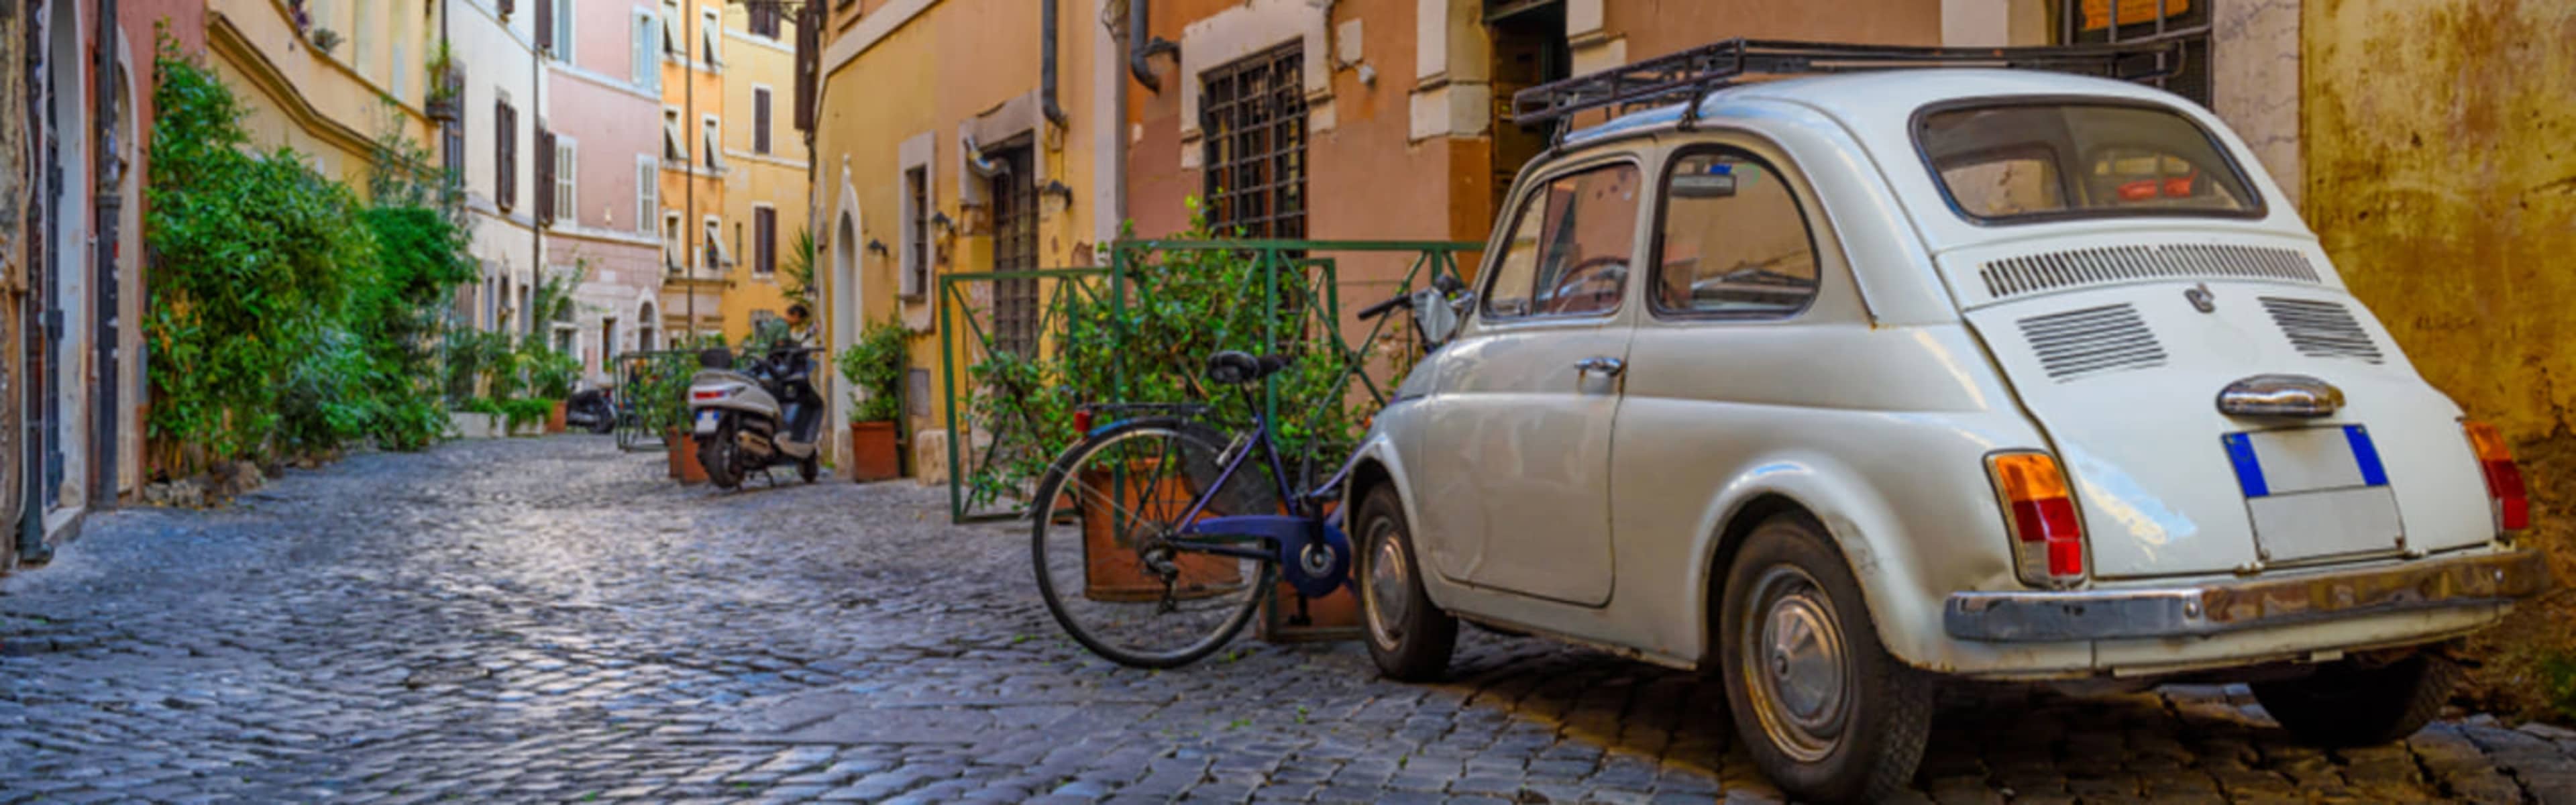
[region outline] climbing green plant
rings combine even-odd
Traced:
[[[155,58],[155,119],[147,191],[146,236],[156,258],[144,329],[155,359],[150,435],[209,461],[330,452],[362,439],[390,449],[416,449],[434,441],[446,426],[436,384],[442,314],[454,286],[472,277],[455,181],[425,166],[424,152],[392,127],[377,145],[372,204],[362,204],[350,187],[316,173],[292,150],[257,151],[239,122],[246,110],[228,86],[164,35]]]
[[[350,225],[359,208],[353,192],[315,173],[292,151],[254,152],[238,122],[245,110],[229,88],[164,37],[155,60],[156,117],[151,149],[146,232],[158,259],[145,326],[155,362],[151,434],[200,447],[207,458],[221,460],[261,454],[272,448],[288,411],[282,406],[302,363],[317,368],[346,367],[348,346],[324,338],[347,312],[353,268],[369,263],[376,247],[368,231]]]

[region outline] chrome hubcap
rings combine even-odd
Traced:
[[[1403,636],[1402,628],[1409,604],[1406,586],[1409,573],[1402,548],[1397,541],[1394,524],[1386,519],[1371,524],[1368,534],[1369,556],[1364,607],[1373,638],[1382,646],[1391,647],[1398,645]]]
[[[1846,646],[1831,604],[1812,577],[1793,566],[1772,567],[1755,583],[1752,613],[1760,620],[1745,631],[1742,652],[1746,687],[1757,718],[1773,745],[1800,762],[1820,761],[1837,747],[1845,727],[1852,690]]]

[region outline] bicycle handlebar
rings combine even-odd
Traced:
[[[1382,316],[1394,309],[1401,307],[1411,307],[1414,298],[1409,294],[1403,294],[1361,310],[1356,314],[1358,319],[1364,321]]]

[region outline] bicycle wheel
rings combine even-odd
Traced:
[[[1208,502],[1190,522],[1233,514],[1276,513],[1278,496],[1266,471],[1248,462],[1217,489],[1226,441],[1211,428],[1177,420],[1145,420],[1122,425],[1083,441],[1060,457],[1039,485],[1033,512],[1033,552],[1038,584],[1052,615],[1073,638],[1098,655],[1128,666],[1164,669],[1189,663],[1217,650],[1242,630],[1274,584],[1274,566],[1265,559],[1208,552],[1175,542],[1199,500]],[[1271,546],[1253,541],[1216,543],[1200,541],[1266,552]]]

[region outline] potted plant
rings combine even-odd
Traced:
[[[536,398],[549,404],[544,421],[546,433],[557,434],[564,432],[567,401],[572,394],[580,369],[578,361],[571,356],[540,346],[531,349],[530,372],[530,383]]]
[[[446,122],[460,119],[463,78],[461,71],[456,68],[449,43],[443,39],[435,47],[428,64],[428,87],[423,110],[431,120]]]
[[[907,332],[899,323],[891,319],[867,327],[858,342],[843,351],[836,361],[843,379],[852,385],[852,477],[861,483],[901,477],[899,439],[895,421],[900,413],[900,384],[904,369]]]

